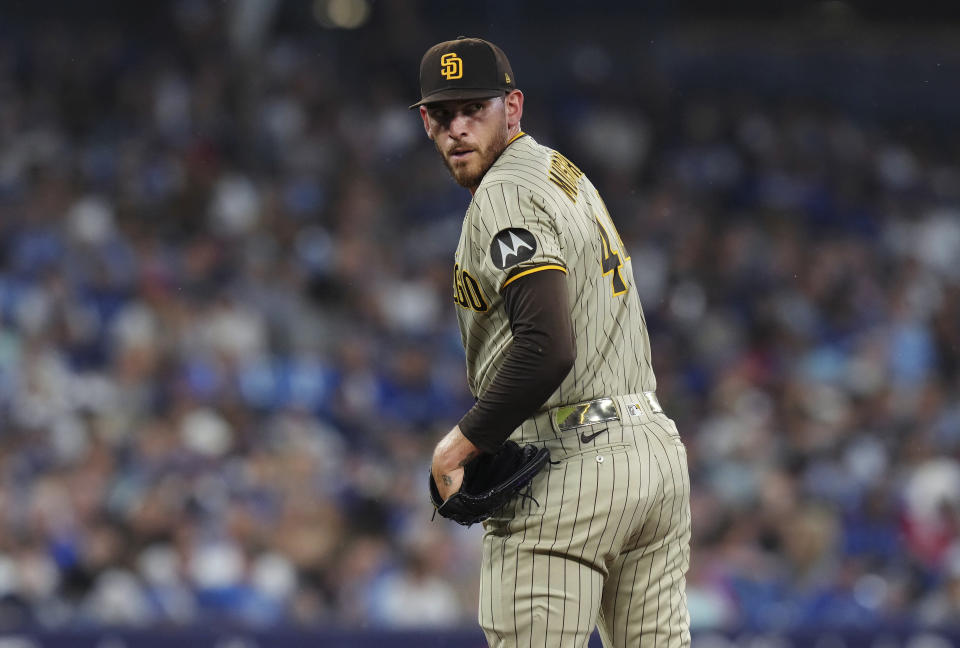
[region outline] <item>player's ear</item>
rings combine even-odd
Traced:
[[[426,107],[420,105],[419,111],[423,121],[424,128],[429,138],[432,140],[433,136],[431,132],[429,118]]]
[[[504,99],[504,102],[508,129],[512,129],[515,126],[519,125],[522,116],[524,96],[520,90],[511,90]]]

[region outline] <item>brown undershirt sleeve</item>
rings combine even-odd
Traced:
[[[518,426],[535,412],[557,388],[572,368],[576,355],[568,302],[565,272],[549,269],[529,274],[509,283],[503,290],[504,306],[510,322],[513,340],[501,366],[487,389],[459,422],[460,431],[475,445],[486,452],[494,452]]]

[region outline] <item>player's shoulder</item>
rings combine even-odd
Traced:
[[[539,143],[530,134],[521,134],[510,143],[484,177],[478,189],[478,193],[501,190],[506,186],[520,188],[531,194],[549,202],[553,202],[570,197],[583,173],[558,151]]]

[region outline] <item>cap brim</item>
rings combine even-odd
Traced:
[[[448,89],[435,92],[423,98],[418,102],[410,106],[409,109],[413,109],[420,106],[443,101],[488,98],[495,97],[507,92],[507,90],[493,89],[472,89],[457,88],[453,89]]]

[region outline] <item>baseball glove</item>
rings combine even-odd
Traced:
[[[441,499],[436,483],[431,473],[429,483],[431,499],[438,513],[462,525],[469,526],[488,518],[528,486],[533,478],[550,460],[549,450],[529,444],[521,448],[517,443],[507,440],[494,454],[484,453],[464,466],[464,478],[460,489],[445,501]]]

